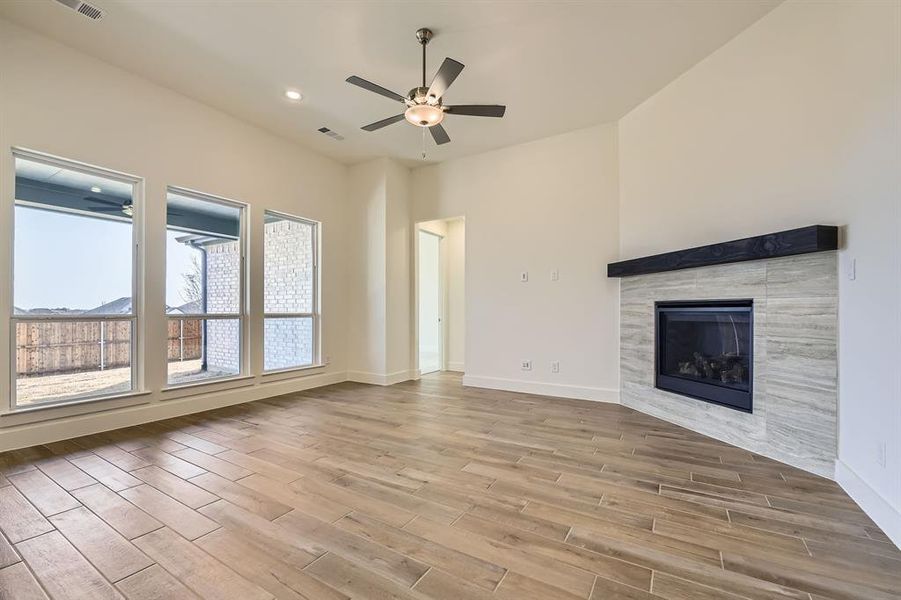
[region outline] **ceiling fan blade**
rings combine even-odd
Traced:
[[[463,69],[464,65],[457,61],[448,57],[444,61],[435,76],[428,90],[428,96],[434,98],[441,98]]]
[[[374,131],[392,124],[401,121],[406,117],[402,112],[401,114],[386,118],[362,127],[360,128],[367,131]]]
[[[429,127],[430,132],[433,138],[437,145],[441,145],[450,142],[450,139],[446,131],[442,125],[439,124]]]
[[[457,105],[455,106],[445,106],[445,112],[449,114],[486,117],[504,117],[506,107],[503,105]]]
[[[400,102],[405,102],[405,97],[383,87],[356,76],[350,76],[345,81],[349,83],[378,94]]]

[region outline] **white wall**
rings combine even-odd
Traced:
[[[618,256],[616,127],[605,125],[413,170],[413,221],[465,216],[466,384],[615,401],[618,387],[618,282],[606,278],[604,266]],[[522,359],[533,360],[532,372],[519,370]],[[551,374],[550,362],[560,361],[561,373]],[[520,271],[529,271],[529,283],[519,283]],[[551,270],[559,269],[559,281],[551,282]]]
[[[874,1],[840,2],[786,2],[622,119],[619,125],[622,259],[817,223],[844,225],[844,247],[840,254],[840,405],[839,480],[897,543],[901,540],[901,335],[901,249],[898,244],[901,221],[901,3]],[[888,460],[884,468],[877,463],[877,447],[886,443]],[[847,279],[849,259],[856,259],[857,280]]]
[[[385,328],[386,302],[386,261],[385,246],[386,216],[387,208],[385,204],[386,184],[383,158],[352,166],[349,173],[350,189],[348,201],[351,207],[350,227],[344,242],[350,253],[348,268],[350,302],[348,308],[348,370],[353,373],[364,374],[383,374],[385,370],[386,333]]]
[[[410,215],[409,169],[392,160],[386,160],[386,193],[387,215],[386,247],[387,257],[386,271],[387,283],[387,344],[386,368],[389,381],[403,381],[413,376],[412,367],[414,363],[412,309],[412,299],[415,294],[412,286],[413,278],[411,273],[415,243]]]
[[[106,412],[75,416],[41,424],[24,424],[23,415],[0,417],[0,449],[19,447],[282,393],[345,379],[347,281],[345,244],[347,236],[346,167],[198,103],[0,19],[0,240],[0,282],[9,282],[10,246],[14,169],[9,147],[20,146],[144,177],[146,285],[144,292],[145,312],[146,388],[152,393],[138,398],[96,405],[92,408],[121,406]],[[165,186],[176,185],[250,203],[249,301],[250,338],[262,339],[263,209],[269,208],[322,221],[322,274],[323,356],[331,356],[331,365],[308,377],[259,376],[263,361],[261,343],[251,346],[252,378],[236,383],[214,385],[186,392],[160,391],[166,380],[165,261]],[[9,360],[0,360],[2,406],[8,405]],[[10,315],[10,295],[5,287],[0,295],[0,315]],[[0,318],[0,343],[6,343],[10,332],[7,317]],[[43,412],[42,416],[71,415],[79,410],[72,407]]]
[[[380,385],[392,384],[413,377],[411,299],[413,295],[410,272],[413,248],[413,240],[409,209],[408,170],[390,159],[381,158],[352,166],[349,173],[350,186],[349,203],[351,210],[349,233],[343,241],[349,253],[348,265],[350,301],[348,313],[348,376],[351,380]]]
[[[454,219],[447,222],[447,230],[444,246],[446,259],[445,263],[446,331],[445,341],[446,355],[446,368],[451,371],[465,372],[465,219]]]

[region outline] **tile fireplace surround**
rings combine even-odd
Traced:
[[[752,261],[627,277],[621,280],[621,394],[622,404],[712,437],[833,479],[837,447],[837,327],[838,292],[836,252],[831,251],[790,257]],[[708,300],[754,299],[753,413],[746,413],[654,388],[655,301]]]

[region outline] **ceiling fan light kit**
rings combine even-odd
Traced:
[[[440,124],[444,117],[444,111],[438,106],[423,104],[418,105],[414,104],[406,109],[404,116],[407,121],[412,124],[419,127],[429,127]]]
[[[422,85],[413,89],[405,96],[356,76],[347,77],[347,82],[404,104],[407,108],[401,114],[386,118],[362,127],[366,131],[374,131],[403,120],[417,127],[429,129],[436,144],[440,145],[451,141],[441,124],[446,114],[501,118],[505,112],[505,105],[469,105],[447,106],[442,103],[444,94],[463,69],[464,64],[446,57],[430,85],[426,86],[426,47],[434,35],[430,29],[422,28],[416,31],[416,38],[422,47]]]

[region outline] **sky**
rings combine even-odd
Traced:
[[[89,218],[57,212],[17,206],[15,232],[14,303],[19,309],[50,308],[89,309],[131,294],[132,276],[131,227],[129,223],[109,219]],[[174,241],[179,233],[167,232],[167,278],[166,303],[170,306],[178,306],[186,302],[182,297],[182,273],[191,271],[191,254],[196,251]]]

